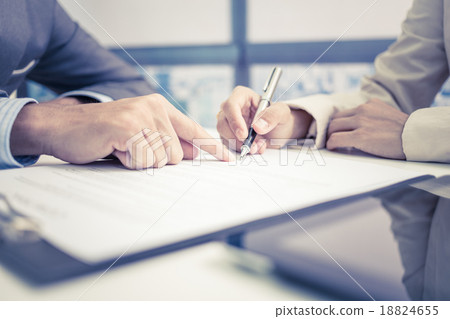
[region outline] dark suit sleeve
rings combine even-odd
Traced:
[[[72,20],[57,2],[55,2],[52,33],[45,53],[41,58],[36,68],[27,77],[46,86],[59,94],[74,90],[86,90],[106,95],[114,99],[150,94],[156,92],[151,87],[140,75],[135,68],[127,64],[119,58],[101,46],[89,35]]]

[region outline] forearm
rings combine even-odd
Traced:
[[[50,122],[51,120],[50,108],[36,103],[31,103],[24,106],[17,116],[12,128],[10,138],[10,151],[13,156],[34,155],[39,155],[44,154],[43,135],[45,121]]]
[[[17,116],[12,128],[10,138],[10,148],[12,156],[35,155],[49,154],[49,152],[46,148],[45,143],[50,137],[49,129],[54,122],[55,114],[61,106],[77,105],[82,103],[81,99],[73,97],[65,97],[38,104],[36,103],[31,103],[24,106]]]
[[[84,104],[90,102],[92,102],[92,99],[81,97],[61,97],[63,98],[58,98],[47,102],[39,103],[42,105],[73,105]]]

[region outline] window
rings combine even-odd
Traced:
[[[309,2],[294,0],[198,0],[186,2],[178,0],[159,1],[139,0],[103,2],[91,0],[79,1],[128,52],[145,70],[139,69],[151,84],[173,104],[182,111],[187,113],[203,126],[214,127],[221,102],[226,99],[235,85],[250,86],[259,93],[272,65],[280,65],[284,72],[275,96],[277,98],[284,92],[282,100],[309,94],[356,90],[362,76],[373,72],[372,62],[377,54],[385,50],[394,40],[400,29],[400,23],[411,4],[411,0],[379,3],[372,8],[363,19],[355,24],[346,36],[323,54],[350,22],[374,1],[368,0],[320,0]],[[103,44],[110,46],[116,43],[83,12],[78,12],[84,19],[84,24]],[[436,100],[441,105],[450,103],[450,84],[446,83]],[[28,88],[31,95],[40,98],[50,98],[50,93],[31,83]],[[70,11],[79,10],[71,0],[63,0],[62,4]],[[134,65],[122,50],[116,47],[111,50]],[[386,9],[386,5],[392,14],[383,16],[383,25],[379,27],[378,18]],[[124,19],[120,14],[127,10],[133,12],[134,19]],[[305,72],[319,56],[318,63]],[[319,28],[328,21],[328,28]],[[156,86],[153,79],[157,80],[161,87]],[[363,26],[368,24],[372,26],[363,30]],[[110,6],[105,14],[105,6]],[[333,29],[330,25],[339,26]]]

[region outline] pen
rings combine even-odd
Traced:
[[[274,67],[271,73],[264,86],[262,95],[258,107],[251,124],[249,128],[248,136],[244,142],[241,148],[241,153],[240,157],[241,159],[250,152],[251,146],[257,135],[253,128],[253,123],[264,110],[269,107],[277,85],[280,77],[281,77],[282,71],[280,67]]]

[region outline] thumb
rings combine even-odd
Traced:
[[[263,112],[254,120],[253,125],[254,130],[260,135],[266,134],[272,130],[277,126],[281,124],[285,124],[289,120],[290,110],[289,106],[284,103],[275,103]]]

